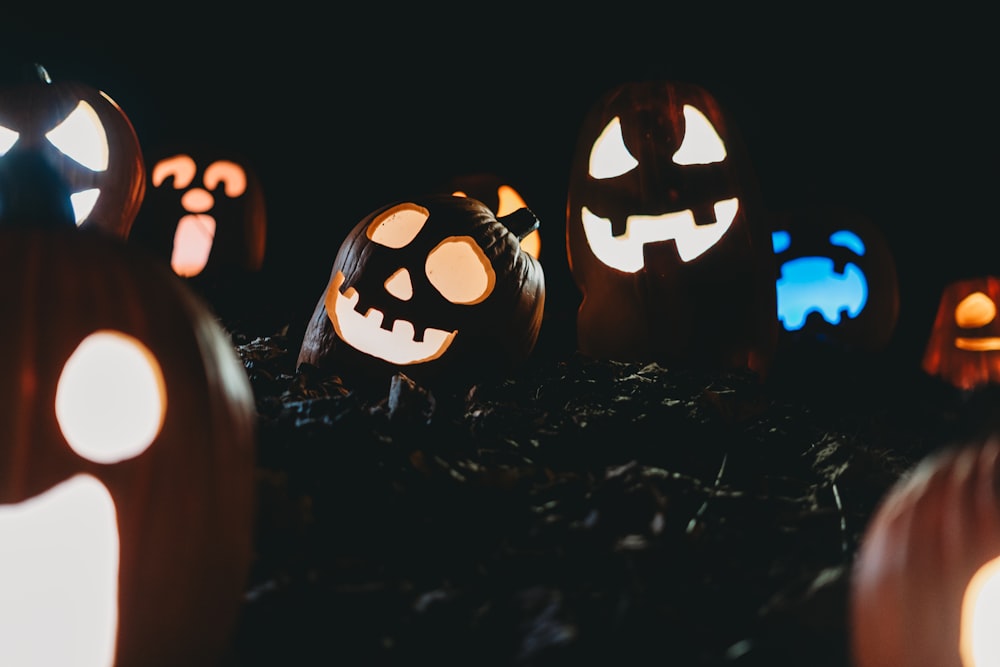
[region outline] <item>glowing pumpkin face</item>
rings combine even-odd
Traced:
[[[767,369],[778,336],[774,288],[774,264],[768,230],[758,212],[751,170],[714,98],[696,86],[670,82],[626,83],[610,91],[585,115],[571,169],[567,210],[567,248],[571,272],[583,295],[576,320],[579,350],[588,356],[626,360],[647,360]]]
[[[953,282],[943,292],[922,361],[922,369],[930,375],[939,377],[959,389],[970,390],[982,386],[1000,383],[1000,322],[997,318],[997,304],[1000,299],[1000,279],[992,275]]]
[[[167,259],[175,273],[185,278],[214,273],[257,271],[262,267],[266,241],[266,208],[261,183],[244,158],[204,147],[182,151],[172,151],[165,155],[155,155],[150,161],[149,181],[146,196],[129,240],[147,247],[157,256]]]
[[[520,248],[519,239],[538,224],[533,214],[525,208],[499,219],[480,201],[465,197],[435,195],[381,207],[358,223],[342,244],[335,259],[330,281],[319,301],[303,340],[298,361],[337,373],[349,383],[387,388],[387,380],[398,371],[424,384],[474,381],[498,372],[504,372],[526,359],[537,341],[544,308],[544,277],[538,261]]]
[[[862,216],[839,211],[800,211],[778,215],[772,236],[773,248],[779,264],[779,275],[776,285],[778,316],[787,340],[814,339],[838,344],[847,348],[879,351],[887,345],[897,323],[899,307],[898,280],[893,256],[883,235],[871,222]]]
[[[252,554],[254,447],[256,413],[251,387],[230,340],[208,311],[173,274],[111,239],[72,230],[4,229],[0,235],[0,265],[18,280],[5,280],[0,291],[0,306],[15,324],[0,331],[0,344],[14,353],[0,388],[0,418],[6,426],[0,445],[0,619],[0,664],[107,665],[217,665],[237,618]]]
[[[8,85],[0,89],[0,163],[26,153],[41,158],[61,180],[71,199],[75,223],[81,228],[95,228],[121,238],[127,238],[144,196],[145,184],[145,168],[137,136],[129,119],[118,105],[107,95],[86,84],[69,81],[53,81],[43,67],[35,66],[32,81]]]
[[[912,472],[890,489],[866,528],[851,576],[850,608],[852,663],[858,667],[913,666],[983,667],[1000,664],[1000,636],[995,625],[1000,608],[1000,442],[994,434],[981,444],[950,448],[921,461]]]
[[[458,176],[450,180],[447,188],[454,196],[468,196],[483,202],[500,218],[527,206],[519,191],[496,174],[487,172],[479,172]],[[536,229],[526,235],[520,242],[522,249],[536,258],[540,258],[541,246],[540,230]]]

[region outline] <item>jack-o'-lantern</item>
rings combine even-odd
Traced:
[[[203,275],[252,272],[261,269],[265,255],[267,214],[262,185],[248,160],[238,154],[202,144],[179,149],[146,154],[149,171],[145,197],[128,240],[146,247],[155,255],[166,259],[176,274],[186,278]]]
[[[335,373],[349,385],[363,389],[387,388],[389,379],[398,372],[430,388],[463,386],[512,369],[527,359],[535,346],[543,316],[545,289],[543,270],[535,258],[520,248],[520,239],[539,225],[536,217],[525,207],[499,219],[484,203],[471,198],[437,194],[382,206],[363,218],[345,238],[334,260],[330,281],[320,298],[303,339],[298,360]]]
[[[849,641],[856,667],[981,667],[1000,664],[1000,636],[996,625],[1000,607],[1000,447],[1000,439],[991,434],[982,443],[953,447],[929,456],[890,489],[865,529],[851,576]]]
[[[449,182],[447,188],[452,195],[472,197],[486,204],[498,217],[502,217],[527,206],[520,192],[504,179],[492,172],[475,172],[454,177]],[[540,258],[541,246],[540,230],[536,229],[521,239],[521,248],[536,258]]]
[[[583,296],[577,312],[578,350],[591,357],[753,370],[763,375],[771,363],[778,337],[775,288],[775,263],[766,218],[761,213],[756,183],[746,154],[715,98],[699,86],[667,81],[623,83],[600,98],[584,117],[571,167],[567,209],[567,247],[570,270]]]
[[[121,238],[127,238],[142,201],[145,189],[145,167],[137,135],[130,120],[118,104],[102,91],[82,82],[53,79],[42,65],[35,65],[28,76],[0,85],[0,163],[28,152],[43,159],[61,179],[69,191],[76,225],[82,229],[94,228]]]
[[[778,317],[783,329],[782,339],[791,342],[804,339],[821,341],[852,350],[878,352],[887,346],[897,323],[899,308],[898,279],[893,255],[883,234],[866,216],[846,211],[834,210],[801,210],[776,214],[772,239],[780,273],[776,285]]]
[[[0,331],[0,348],[9,352],[0,392],[4,436],[0,445],[0,665],[217,665],[231,642],[252,557],[256,411],[249,380],[231,342],[205,306],[176,275],[116,238],[69,229],[0,229],[0,265],[7,274],[0,288],[0,306],[8,321]]]
[[[1000,383],[1000,321],[997,317],[997,305],[1000,301],[1000,279],[991,275],[955,281],[944,288],[922,361],[922,368],[929,375],[938,377],[959,389],[968,390]]]

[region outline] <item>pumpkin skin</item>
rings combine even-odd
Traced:
[[[5,381],[0,384],[0,419],[7,425],[0,451],[0,574],[6,594],[0,603],[0,662],[7,662],[11,648],[50,657],[51,646],[85,642],[77,627],[85,618],[72,619],[73,627],[60,627],[57,610],[79,609],[106,622],[95,631],[116,665],[217,665],[224,653],[237,618],[252,556],[256,412],[251,386],[231,342],[204,304],[169,270],[114,238],[71,230],[7,229],[0,231],[0,262],[9,275],[0,291],[0,306],[11,319],[0,333],[0,346],[11,351]],[[11,529],[28,527],[28,538],[54,530],[33,530],[24,510],[39,509],[44,498],[51,518],[61,493],[75,486],[79,495],[104,495],[104,525],[115,527],[118,563],[101,582],[112,607],[106,619],[95,606],[54,602],[40,616],[41,634],[10,607],[10,586],[23,580],[49,582],[60,570],[13,572],[14,546],[28,550],[36,540],[12,537]],[[70,418],[61,381],[81,374],[84,344],[99,337],[128,341],[143,358],[155,358],[165,409],[147,447],[103,449],[115,434],[116,416],[133,413],[123,407],[102,421],[108,433],[88,442],[68,435],[81,418]],[[78,529],[75,543],[65,538],[60,550],[70,561],[98,548],[97,533]],[[139,386],[115,374],[114,385],[90,384],[89,395],[142,395]],[[48,664],[110,664],[96,656],[101,646],[77,647],[73,660],[42,660]],[[105,377],[116,367],[108,360],[97,367]],[[25,647],[25,636],[35,636],[38,644]],[[52,547],[39,561],[51,564]]]
[[[1000,301],[1000,279],[992,275],[953,281],[943,291],[922,361],[922,368],[927,374],[937,377],[961,390],[971,390],[1000,383],[1000,322],[997,318],[997,305]]]
[[[584,117],[571,166],[567,204],[567,251],[571,274],[583,297],[577,311],[577,341],[580,352],[591,357],[732,369],[751,369],[765,376],[777,345],[775,266],[767,222],[759,207],[756,184],[746,155],[716,100],[704,88],[671,80],[623,83],[603,95]],[[696,139],[706,137],[708,150],[688,151]]]
[[[870,219],[860,214],[841,209],[787,211],[776,214],[772,238],[779,274],[776,286],[778,315],[781,326],[781,344],[792,345],[804,340],[818,341],[849,350],[879,352],[887,347],[897,324],[899,311],[899,288],[895,260],[886,238]]]
[[[76,225],[82,229],[96,229],[121,238],[127,238],[145,193],[145,167],[138,138],[131,121],[119,105],[103,92],[83,82],[53,79],[42,66],[34,66],[30,79],[20,78],[0,86],[0,162],[24,152],[40,156],[61,178],[73,199]]]
[[[247,159],[236,153],[205,144],[198,144],[146,153],[146,163],[149,167],[144,199],[128,240],[148,249],[152,254],[167,261],[175,273],[186,278],[234,275],[261,270],[266,248],[267,220],[266,202],[260,180]]]
[[[534,349],[542,321],[545,297],[544,273],[538,261],[520,248],[518,239],[538,223],[528,208],[498,219],[484,203],[471,198],[434,194],[384,205],[364,217],[345,238],[334,260],[330,282],[320,297],[303,338],[298,361],[338,375],[347,385],[363,390],[387,390],[392,376],[399,372],[429,388],[452,389],[512,370],[526,360]],[[356,293],[360,301],[353,311],[362,315],[372,308],[382,313],[381,331],[370,327],[356,336],[342,331],[350,313],[339,319],[338,305],[346,302],[342,295]],[[439,277],[452,277],[475,288],[460,296],[443,289]],[[392,288],[390,279],[406,273],[413,295]],[[405,356],[373,347],[382,342],[408,346]],[[441,249],[460,249],[459,262],[446,263]],[[401,238],[385,245],[389,231],[404,231]],[[414,334],[423,341],[414,355]]]
[[[455,196],[468,196],[483,202],[500,218],[527,206],[520,192],[498,174],[491,172],[474,172],[456,176],[449,180],[444,189]],[[535,229],[523,238],[520,243],[522,249],[536,258],[540,258],[541,248],[541,238],[539,229]]]
[[[867,526],[852,571],[849,608],[851,649],[856,667],[963,667],[960,648],[972,638],[963,631],[963,600],[972,578],[984,565],[1000,556],[1000,477],[1000,440],[993,434],[982,443],[949,448],[926,458],[890,489]]]

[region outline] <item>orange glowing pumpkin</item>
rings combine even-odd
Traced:
[[[935,376],[962,390],[973,390],[979,387],[1000,383],[1000,321],[997,317],[997,305],[1000,300],[1000,279],[991,275],[954,281],[944,289],[922,361],[922,369],[931,376]]]
[[[753,370],[765,375],[774,355],[778,334],[775,288],[776,272],[769,227],[762,213],[749,159],[715,97],[699,86],[669,81],[623,83],[603,95],[584,117],[571,166],[567,210],[567,252],[572,275],[583,296],[577,314],[578,349],[588,356],[621,360],[654,360],[673,365],[692,365]]]

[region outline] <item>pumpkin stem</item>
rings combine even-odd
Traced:
[[[525,207],[517,210],[505,216],[499,217],[498,220],[506,226],[519,240],[523,240],[527,235],[539,228],[540,222],[533,212]]]

